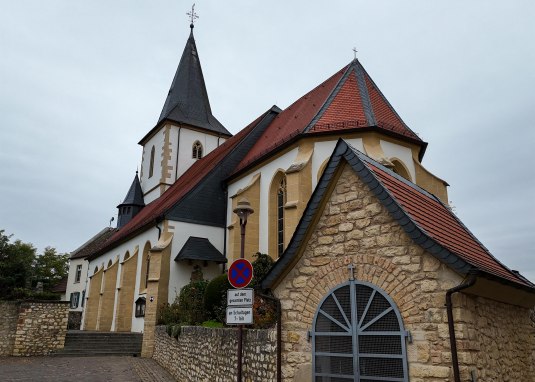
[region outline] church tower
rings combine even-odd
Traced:
[[[190,34],[162,110],[156,125],[139,143],[143,148],[143,153],[141,171],[141,186],[145,200],[148,203],[162,195],[195,161],[203,157],[223,143],[231,134],[212,114],[198,53],[193,33],[193,24],[192,22]]]
[[[117,206],[118,210],[118,215],[117,228],[119,229],[128,223],[145,205],[143,197],[143,194],[138,176],[138,172],[136,170],[136,175],[124,200],[121,204]]]

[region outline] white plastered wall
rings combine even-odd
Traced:
[[[187,261],[176,262],[174,260],[190,236],[197,237],[207,238],[214,247],[224,254],[224,228],[207,226],[203,225],[174,221],[169,221],[170,231],[174,233],[172,244],[170,260],[170,272],[168,302],[172,303],[182,287],[189,283],[194,265],[199,265],[205,280],[210,280],[221,274],[223,270],[223,266],[209,261],[206,267],[203,262],[195,261],[191,264]]]
[[[143,147],[142,160],[142,176],[140,180],[142,190],[145,195],[144,199],[146,205],[161,195],[158,185],[161,178],[162,169],[161,165],[162,157],[162,152],[165,139],[165,135],[164,134],[165,128],[162,127],[158,132],[147,141]],[[149,178],[151,151],[153,145],[155,148],[154,163],[153,168],[153,175]]]
[[[167,180],[168,183],[172,183],[186,171],[197,159],[192,158],[192,148],[195,141],[199,141],[202,145],[203,149],[203,157],[207,155],[226,140],[217,136],[196,131],[183,127],[172,126],[170,138],[172,153],[172,163],[169,164],[172,165],[171,178]],[[178,163],[177,160],[177,152],[178,154]],[[178,150],[174,149],[178,146]]]
[[[227,225],[236,219],[232,210],[232,201],[230,197],[236,194],[238,190],[248,186],[254,176],[260,172],[260,191],[259,246],[259,251],[263,253],[268,253],[268,245],[269,241],[268,234],[268,205],[270,184],[277,171],[281,170],[285,170],[294,162],[299,149],[295,148],[266,164],[254,172],[229,184],[228,189],[229,198],[227,212]],[[312,158],[312,186],[314,189],[317,184],[317,175],[320,168],[324,161],[330,157],[337,143],[338,137],[335,137],[331,140],[327,141],[315,142]],[[358,138],[346,139],[346,141],[359,150],[363,151],[362,139]],[[227,251],[229,249],[227,242]]]
[[[88,266],[88,262],[81,258],[76,259],[69,260],[69,269],[67,285],[66,294],[66,300],[70,302],[70,297],[71,293],[80,293],[80,299],[77,308],[73,309],[70,308],[71,311],[82,311],[82,302],[83,292],[86,288]],[[77,265],[82,265],[81,277],[79,282],[75,282],[76,271]]]
[[[404,164],[408,171],[410,175],[413,182],[415,181],[415,169],[412,156],[412,152],[410,148],[392,143],[392,142],[381,140],[380,143],[382,148],[385,155],[389,160],[396,159],[400,160]]]
[[[89,262],[89,276],[94,274],[95,267],[99,268],[103,265],[105,270],[108,266],[110,258],[113,264],[119,256],[119,263],[116,283],[114,305],[114,312],[111,330],[115,331],[115,324],[117,300],[117,289],[120,285],[122,269],[121,263],[124,259],[125,255],[128,251],[131,257],[135,252],[136,246],[139,246],[139,251],[137,259],[136,282],[134,296],[134,302],[138,297],[146,295],[139,293],[141,267],[142,263],[143,249],[147,241],[150,241],[152,247],[158,242],[158,230],[154,227],[146,231],[97,258]],[[133,314],[132,321],[132,327],[131,331],[136,332],[143,332],[144,326],[144,321],[143,317],[136,318]],[[132,312],[135,312],[135,304],[133,304]],[[90,291],[88,286],[87,291]]]

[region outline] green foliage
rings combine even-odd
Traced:
[[[256,258],[252,263],[253,269],[253,274],[254,276],[251,282],[250,287],[255,288],[255,289],[260,288],[260,282],[267,274],[272,267],[274,263],[274,261],[269,255],[258,252],[252,256]]]
[[[204,296],[204,305],[208,318],[210,318],[220,322],[224,322],[226,313],[227,290],[232,288],[225,273],[221,275],[216,277],[209,282],[206,288]]]
[[[49,291],[59,280],[67,275],[68,269],[68,254],[59,255],[54,248],[47,247],[42,255],[37,255],[36,249],[31,243],[27,243],[17,240],[12,243],[10,241],[12,235],[6,235],[4,230],[0,230],[0,290],[2,290],[1,299],[59,299],[58,296]],[[37,282],[43,282],[43,292],[38,293],[34,292],[32,288],[36,286]]]
[[[180,318],[179,311],[178,298],[175,298],[175,301],[171,304],[167,303],[159,306],[157,314],[157,325],[168,325],[178,323]]]
[[[200,281],[192,281],[181,289],[178,300],[179,322],[195,325],[204,321],[206,317],[203,301],[205,289],[208,283],[205,279]]]
[[[214,320],[209,320],[202,323],[201,326],[209,328],[220,328],[224,327],[224,324],[221,322]]]
[[[54,286],[62,279],[68,275],[68,266],[69,254],[58,254],[55,248],[50,247],[46,247],[42,255],[36,257],[35,262],[35,279],[43,283],[43,290],[49,290]]]
[[[181,332],[181,329],[182,325],[178,324],[176,324],[172,326],[171,332],[171,336],[176,339],[177,339]]]
[[[277,319],[276,308],[276,304],[273,300],[264,298],[255,293],[253,308],[253,327],[256,329],[263,329],[272,327],[276,323]]]

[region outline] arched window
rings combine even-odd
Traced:
[[[372,284],[351,280],[334,288],[321,302],[314,318],[312,334],[313,368],[313,381],[322,381],[408,381],[405,333],[399,311],[393,301],[383,290]]]
[[[96,266],[94,270],[94,274],[98,272],[98,266]]]
[[[269,192],[269,210],[268,217],[269,221],[268,228],[268,252],[274,259],[281,256],[285,247],[285,206],[287,202],[287,185],[285,172],[283,170],[279,170],[272,179]]]
[[[277,193],[277,254],[280,258],[284,250],[284,207],[286,203],[286,177],[283,177],[279,182]]]
[[[151,244],[148,240],[144,246],[143,253],[141,259],[142,262],[141,267],[141,271],[140,284],[139,288],[140,292],[144,291],[147,287],[148,281],[148,277],[150,269],[150,254]]]
[[[412,181],[411,177],[407,169],[403,163],[399,160],[395,159],[392,159],[391,162],[392,162],[394,166],[392,169],[395,173],[410,181]]]
[[[195,141],[192,147],[192,158],[197,159],[201,159],[203,155],[203,149],[202,145],[199,141]]]
[[[112,259],[110,259],[108,263],[107,268],[110,268],[112,265]]]
[[[150,179],[153,175],[154,169],[155,151],[155,147],[153,146],[152,146],[151,151],[149,169],[149,177]]]

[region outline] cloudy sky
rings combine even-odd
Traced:
[[[356,46],[360,61],[407,124],[429,144],[423,163],[430,171],[450,182],[449,197],[459,217],[497,258],[535,281],[535,158],[535,4],[532,0],[490,1],[291,1],[273,0],[269,2],[197,0],[195,36],[214,115],[234,134],[274,103],[283,108],[351,61]],[[138,142],[156,123],[189,32],[188,12],[192,3],[181,1],[28,1],[0,0],[0,228],[24,241],[31,242],[41,250],[49,244],[62,252],[71,252],[107,224],[124,197],[142,157]]]

